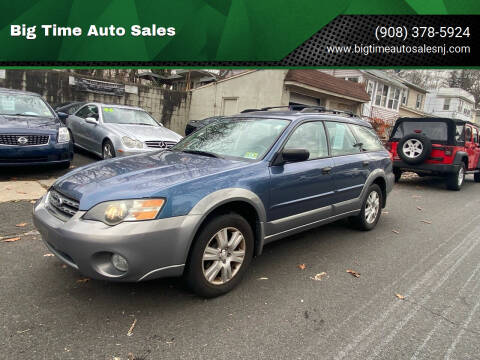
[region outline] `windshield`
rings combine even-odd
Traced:
[[[407,121],[403,121],[398,127],[392,137],[394,139],[399,139],[406,135],[416,133],[420,133],[428,137],[433,140],[444,141],[448,141],[448,130],[446,122],[437,121],[439,122],[427,121],[413,121],[411,122]]]
[[[176,150],[190,152],[205,152],[222,157],[224,156],[255,160],[260,159],[264,156],[282,132],[289,125],[289,120],[273,119],[251,118],[246,119],[236,118],[230,118],[214,122],[202,128],[173,147],[172,150]]]
[[[123,108],[111,107],[102,107],[103,119],[104,123],[131,124],[135,125],[139,125],[160,126],[158,122],[150,116],[147,112],[140,110]]]
[[[14,94],[0,93],[0,115],[13,115],[22,116],[43,117],[54,118],[54,115],[50,109],[40,96],[21,94]]]

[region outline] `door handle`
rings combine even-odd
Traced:
[[[322,174],[329,174],[331,172],[332,168],[333,167],[324,167],[326,168],[322,168]]]
[[[363,161],[362,164],[364,167],[368,166],[370,162],[368,161]]]

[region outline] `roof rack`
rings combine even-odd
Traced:
[[[297,111],[303,113],[319,112],[320,113],[343,114],[353,117],[356,115],[351,111],[348,111],[332,109],[328,109],[323,106],[298,105],[286,105],[284,106],[278,106],[266,107],[259,109],[245,109],[240,113],[245,113],[261,111],[267,111],[273,109],[283,108],[287,108],[291,111]]]
[[[266,111],[274,109],[277,109],[286,108],[291,111],[300,111],[304,109],[305,108],[310,107],[306,105],[285,105],[283,106],[277,106],[265,107],[258,109],[246,109],[240,112],[243,113],[253,112],[262,111]]]
[[[309,106],[304,108],[299,112],[305,113],[312,112],[316,112],[338,114],[344,114],[354,118],[355,114],[351,111],[347,111],[334,109],[328,109],[322,106]]]

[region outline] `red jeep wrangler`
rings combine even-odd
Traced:
[[[473,173],[475,182],[480,182],[480,134],[479,127],[475,124],[460,120],[445,118],[399,118],[394,125],[387,147],[392,154],[395,178],[397,182],[404,171],[414,172],[421,176],[428,175],[437,175],[446,177],[447,188],[453,190],[460,190],[466,174]]]

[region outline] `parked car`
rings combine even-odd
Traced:
[[[160,150],[169,148],[176,144],[182,137],[176,133],[166,128],[144,110],[140,108],[118,105],[111,105],[96,103],[88,103],[67,118],[67,125],[75,145],[91,152],[106,159],[118,156],[123,156]]]
[[[23,91],[0,88],[0,166],[47,164],[55,164],[68,168],[73,157],[73,148],[67,128],[63,125],[58,116],[48,104],[37,94]]]
[[[446,118],[400,118],[396,122],[391,134],[388,144],[389,149],[393,157],[394,172],[396,181],[400,179],[402,172],[409,171],[414,172],[422,176],[433,175],[445,177],[447,188],[451,190],[460,190],[464,182],[465,174],[473,173],[475,182],[480,182],[480,140],[479,129],[477,125],[466,121]]]
[[[206,118],[202,120],[192,120],[187,123],[185,130],[185,135],[187,136],[201,128],[211,123],[220,119],[224,118],[224,116],[216,116],[212,117]]]
[[[168,150],[96,163],[74,170],[56,181],[48,193],[34,205],[34,221],[47,247],[61,260],[91,278],[119,281],[139,281],[169,276],[184,276],[192,290],[203,296],[210,297],[226,293],[239,283],[253,256],[261,254],[264,245],[278,239],[343,218],[348,218],[361,230],[372,230],[377,223],[394,182],[390,156],[368,123],[358,118],[305,109],[301,112],[254,112],[225,118],[204,127]]]
[[[68,102],[64,103],[59,105],[60,106],[55,107],[55,111],[59,114],[61,114],[64,119],[63,122],[65,123],[66,118],[70,115],[74,114],[79,108],[86,104],[85,102]]]

